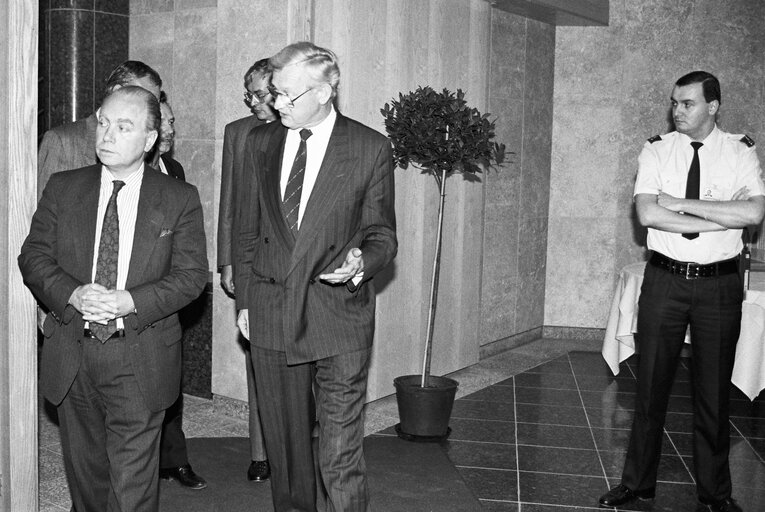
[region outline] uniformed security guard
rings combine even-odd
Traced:
[[[699,501],[713,511],[735,512],[743,510],[732,498],[729,465],[729,387],[740,328],[743,287],[738,272],[738,261],[742,248],[742,228],[760,223],[765,213],[765,187],[753,142],[749,137],[724,133],[714,123],[721,101],[719,81],[708,72],[696,71],[679,78],[670,96],[676,132],[650,138],[642,149],[634,194],[639,223],[648,228],[647,246],[653,252],[646,267],[639,303],[637,340],[641,349],[634,420],[621,483],[600,498],[600,506],[616,507],[637,499],[654,499],[667,404],[686,330],[690,324],[693,353],[692,357],[694,468]]]

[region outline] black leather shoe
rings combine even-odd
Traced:
[[[270,465],[267,459],[263,461],[252,461],[248,469],[247,473],[247,477],[249,481],[253,481],[260,482],[268,480],[270,476]]]
[[[160,468],[159,473],[159,477],[166,480],[176,480],[180,484],[188,488],[197,490],[207,488],[207,482],[201,477],[194,472],[189,464],[183,466],[172,468]]]
[[[743,512],[742,508],[731,498],[727,498],[713,504],[706,504],[707,509],[712,512]]]
[[[601,507],[617,507],[637,499],[646,500],[654,499],[654,490],[644,491],[633,491],[624,485],[620,484],[599,498],[599,503]]]

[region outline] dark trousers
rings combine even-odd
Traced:
[[[179,393],[178,399],[166,410],[165,417],[162,426],[160,449],[160,468],[177,468],[188,464],[188,460],[185,435],[182,429],[183,398],[183,394]]]
[[[285,354],[252,346],[253,365],[266,446],[272,471],[271,482],[275,512],[313,512],[317,510],[317,501],[325,512],[367,512],[369,501],[363,446],[363,420],[362,413],[366,389],[370,349],[343,354],[300,365],[287,366]],[[315,461],[312,445],[312,433],[318,421],[318,444]],[[318,467],[318,479],[314,467]]]
[[[256,461],[262,461],[268,458],[265,448],[265,444],[262,425],[259,410],[252,358],[249,346],[245,351],[246,362],[245,360],[248,391],[248,405],[249,413],[248,420],[251,460]]]
[[[686,331],[689,324],[693,351],[691,362],[693,394],[693,448],[695,475],[699,499],[706,503],[731,497],[731,485],[728,461],[729,447],[729,387],[740,328],[743,287],[738,274],[689,280],[647,264],[639,302],[637,339],[639,344],[640,358],[634,421],[622,479],[623,484],[635,491],[647,491],[655,488],[667,405]]]
[[[158,508],[158,463],[160,431],[165,411],[153,412],[147,408],[130,364],[124,339],[112,339],[103,344],[97,340],[86,338],[81,340],[82,363],[70,390],[58,408],[63,456],[74,510],[78,512],[156,512]]]

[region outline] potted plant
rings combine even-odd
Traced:
[[[439,93],[427,86],[420,86],[415,91],[399,95],[398,100],[393,99],[381,109],[387,134],[392,142],[394,162],[404,170],[411,164],[434,178],[440,193],[434,258],[429,300],[427,328],[421,374],[394,378],[400,421],[397,430],[401,438],[413,440],[440,440],[449,435],[448,423],[458,383],[452,379],[434,376],[430,374],[441,252],[446,184],[447,177],[460,172],[465,180],[479,181],[477,173],[502,164],[506,147],[495,142],[495,122],[489,120],[489,114],[481,114],[477,109],[467,106],[463,91],[458,89],[456,94],[446,89]]]

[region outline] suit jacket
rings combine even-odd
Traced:
[[[255,127],[266,123],[251,115],[232,122],[225,126],[223,148],[217,240],[217,267],[234,264],[235,237],[238,231],[236,223],[239,216],[236,212],[237,197],[242,188],[242,175],[244,174],[245,144],[248,133]]]
[[[292,234],[282,214],[280,192],[281,159],[287,130],[281,123],[273,123],[253,129],[247,138],[245,185],[249,198],[242,206],[236,269],[237,308],[249,308],[250,342],[264,348],[285,351],[289,364],[311,361],[368,347],[372,344],[375,314],[374,275],[392,260],[397,250],[395,229],[393,161],[390,144],[387,138],[366,126],[338,114],[317,179],[306,207],[297,237]],[[355,247],[362,249],[364,265],[364,278],[357,286],[331,285],[319,280],[318,276],[341,266],[349,250]]]
[[[98,122],[94,112],[88,117],[50,129],[44,135],[38,150],[38,196],[44,188],[51,174],[65,170],[75,169],[95,164],[98,160],[95,152],[96,130]]]
[[[168,172],[168,175],[172,177],[180,180],[185,181],[185,173],[182,164],[176,160],[169,156],[165,154],[160,156]]]
[[[140,192],[134,241],[126,286],[134,301],[136,312],[124,317],[126,342],[130,347],[130,360],[147,407],[155,411],[165,409],[178,398],[181,378],[181,329],[176,312],[197,297],[205,286],[208,274],[202,207],[195,187],[146,166]],[[30,231],[22,247],[18,261],[25,283],[50,312],[43,325],[44,343],[41,364],[41,388],[45,397],[55,405],[62,401],[77,374],[81,359],[81,348],[77,341],[82,335],[85,323],[81,315],[68,302],[73,290],[82,284],[92,282],[92,265],[101,171],[99,164],[52,175],[32,220]]]

